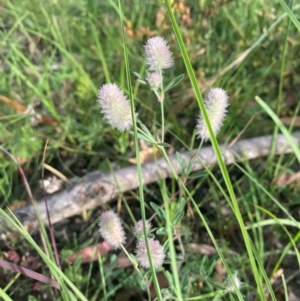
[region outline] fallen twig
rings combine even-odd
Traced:
[[[135,189],[139,186],[138,181],[136,166],[130,166],[117,170],[113,173],[101,173],[97,171],[89,173],[82,179],[71,179],[71,186],[48,197],[49,212],[52,224],[56,223],[72,216],[79,214],[84,210],[91,209],[106,203],[114,199],[121,193]],[[231,147],[221,146],[221,149],[225,163],[228,165],[239,161],[250,160],[265,156],[269,154],[272,138],[272,136],[264,136],[256,138],[246,139],[237,142]],[[171,176],[171,170],[163,158],[142,164],[142,169],[143,181],[145,185]],[[28,205],[22,208],[12,211],[31,233],[38,229],[38,222],[32,205]],[[208,167],[213,166],[217,161],[212,147],[203,147],[199,152],[199,156],[200,160],[195,160],[193,171],[202,170],[203,166],[198,162],[200,161]],[[292,150],[283,135],[278,135],[276,142],[276,154],[291,153]],[[41,214],[42,220],[47,221],[44,200],[39,200],[38,205]],[[182,153],[183,162],[187,166],[189,162],[196,151]],[[170,160],[176,172],[180,172],[176,155],[171,155]],[[292,134],[298,146],[300,143],[300,131]],[[4,222],[0,219],[0,224],[4,226]],[[0,234],[5,228],[0,227]]]

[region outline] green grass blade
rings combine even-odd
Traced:
[[[196,78],[186,49],[178,26],[173,12],[169,0],[165,0],[167,7],[170,19],[172,23],[175,34],[180,48],[190,81],[203,117],[208,128],[211,140],[218,162],[221,171],[228,190],[229,192],[234,209],[234,212],[239,224],[252,268],[257,287],[257,291],[262,300],[267,300],[262,286],[260,274],[257,267],[254,256],[251,244],[250,238],[245,227],[241,213],[238,204],[231,182],[226,166],[223,160],[222,155],[218,143],[211,127],[209,119],[207,114],[202,96],[200,92]],[[240,301],[242,299],[241,293],[239,294]]]
[[[279,118],[275,113],[259,96],[255,97],[256,100],[259,104],[272,119],[282,132],[290,145],[293,151],[299,162],[300,162],[300,151],[298,146],[295,142],[293,138],[288,130],[283,124]]]
[[[279,0],[280,3],[284,9],[291,20],[294,24],[298,30],[299,32],[300,30],[300,23],[297,19],[293,12],[292,11],[285,2],[284,0]]]
[[[0,300],[2,297],[4,301],[13,301],[9,296],[8,294],[7,296],[7,294],[4,290],[0,288]]]
[[[135,144],[135,150],[137,162],[137,166],[139,186],[139,191],[141,212],[145,237],[147,237],[146,232],[146,227],[145,223],[146,219],[146,214],[143,183],[140,155],[137,127],[137,117],[135,111],[132,89],[131,78],[131,74],[128,55],[127,46],[124,27],[124,17],[120,0],[118,0],[118,13],[120,18],[120,22],[122,30],[122,37],[124,54],[125,68],[129,97],[130,102],[132,119],[133,123],[134,138]],[[160,301],[162,300],[162,297],[160,287],[152,261],[151,257],[149,256],[150,252],[149,246],[147,240],[145,240],[146,244],[149,261],[150,263],[150,267],[156,294],[157,294],[156,298]]]
[[[62,295],[66,294],[70,294],[68,287],[69,287],[79,299],[83,301],[87,301],[86,297],[79,290],[68,278],[60,269],[55,262],[50,259],[36,243],[16,217],[11,211],[9,215],[0,208],[0,216],[14,229],[21,234],[24,239],[34,248],[43,260],[48,267],[51,273],[54,277],[56,281],[60,284]]]

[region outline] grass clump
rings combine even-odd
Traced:
[[[6,0],[1,8],[1,94],[0,123],[2,149],[0,190],[2,226],[7,223],[20,235],[2,234],[0,259],[20,265],[28,265],[33,256],[37,266],[20,271],[23,275],[15,277],[13,266],[0,270],[0,296],[5,300],[17,300],[21,298],[60,300],[124,300],[134,296],[135,300],[279,300],[288,300],[297,293],[295,278],[300,267],[298,210],[299,206],[299,189],[294,181],[282,180],[285,175],[298,173],[300,153],[291,134],[298,120],[299,102],[298,88],[299,6],[293,3],[262,1],[207,1],[196,3],[189,1],[142,2],[136,0],[122,3],[112,1],[96,3],[88,1],[42,2],[28,1],[17,3]],[[54,174],[66,183],[70,177],[80,177],[93,170],[110,171],[127,165],[130,157],[135,157],[139,189],[120,196],[117,205],[113,200],[100,216],[101,234],[106,241],[99,244],[99,212],[95,210],[50,227],[50,239],[44,225],[49,221],[40,221],[40,234],[30,234],[9,209],[32,194],[27,187],[33,187],[35,198],[48,199],[38,185],[42,171],[46,167],[46,177]],[[276,156],[273,144],[267,158],[225,165],[219,140],[228,145],[236,138],[272,134],[275,141],[279,132],[283,133],[293,151],[292,155]],[[142,177],[142,146],[163,158],[171,171],[170,179],[160,179],[156,184],[144,185]],[[197,155],[200,150],[211,143],[218,165],[193,174],[193,165],[203,163]],[[40,289],[25,287],[30,278],[41,281],[41,274],[48,275]],[[189,163],[185,164],[180,151],[196,149]],[[175,152],[181,173],[177,174],[169,158]],[[87,260],[80,251],[89,249],[97,261]],[[19,177],[15,166],[26,175],[29,185],[23,185],[24,176]],[[288,269],[292,270],[291,276],[283,276]],[[70,264],[70,256],[76,254],[74,261]],[[132,295],[125,292],[134,289]]]

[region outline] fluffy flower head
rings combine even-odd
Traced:
[[[131,128],[132,124],[132,120],[131,113],[130,104],[127,98],[124,94],[119,88],[116,84],[108,83],[110,84],[105,84],[100,88],[98,96],[98,101],[101,107],[104,117],[110,125],[122,132]]]
[[[161,72],[163,69],[167,69],[173,66],[174,62],[172,58],[172,54],[169,48],[169,46],[167,42],[163,37],[158,36],[156,37],[149,38],[144,47],[145,51],[145,53],[146,63],[148,67],[148,70]]]
[[[153,72],[155,73],[149,73],[146,78],[147,81],[152,91],[153,90],[157,90],[160,86],[162,82],[163,79],[161,74],[157,72]]]
[[[139,220],[135,225],[133,229],[133,231],[136,236],[140,236],[144,235],[143,226],[143,221],[141,220]],[[145,222],[146,227],[146,231],[147,233],[151,230],[151,226],[152,226],[150,222],[147,219]]]
[[[126,236],[119,218],[118,215],[111,210],[102,213],[100,217],[99,227],[100,229],[100,233],[103,238],[113,249],[117,249],[118,248],[123,244],[124,244],[126,240]]]
[[[205,105],[212,129],[215,136],[219,132],[227,111],[226,109],[228,105],[228,96],[225,90],[218,88],[212,88],[209,92],[204,100]],[[196,128],[197,136],[202,139],[207,140],[210,138],[208,130],[203,117],[201,113],[200,114]]]
[[[233,292],[235,291],[235,286],[237,287],[237,289],[240,289],[242,285],[243,284],[241,280],[237,275],[236,273],[234,274],[233,275],[233,280],[235,284],[236,285],[234,286],[233,282],[232,281],[228,276],[226,280],[226,281],[225,285],[226,283],[226,290],[229,292]]]
[[[148,242],[150,251],[150,255],[152,260],[153,266],[156,268],[162,266],[165,256],[163,246],[156,240],[152,238],[148,238]],[[139,240],[136,247],[136,258],[140,265],[146,268],[150,268],[150,263],[148,259],[147,253],[147,249],[145,240]]]

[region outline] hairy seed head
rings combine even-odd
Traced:
[[[110,84],[105,84],[100,88],[99,93],[98,103],[100,104],[102,111],[104,117],[110,125],[122,132],[131,128],[132,124],[132,120],[130,104],[127,98],[124,94],[119,88],[116,84],[108,83]]]
[[[228,277],[227,276],[225,284],[226,286],[226,290],[229,292],[233,292],[235,291],[235,287],[236,285],[237,290],[238,288],[239,290],[242,285],[242,282],[240,278],[238,277],[236,273],[234,274],[233,275],[233,281]],[[235,286],[233,285],[235,284]],[[234,284],[233,283],[234,281]]]
[[[103,212],[100,216],[99,227],[99,229],[100,233],[103,238],[113,249],[117,249],[118,248],[123,244],[124,244],[126,240],[126,236],[119,218],[118,215],[111,210]]]
[[[161,266],[162,266],[165,256],[163,246],[156,240],[152,238],[148,238],[148,240],[150,255],[154,267],[157,268]],[[150,268],[150,263],[148,259],[147,252],[146,244],[145,240],[140,240],[137,242],[136,251],[136,258],[140,265],[146,268]]]
[[[208,116],[214,135],[217,135],[219,132],[227,111],[226,109],[228,105],[228,96],[225,90],[218,88],[212,88],[209,92],[204,100],[205,105]],[[200,113],[197,124],[196,129],[197,136],[202,139],[207,140],[211,137],[210,136],[202,114]]]
[[[149,38],[144,47],[145,51],[146,65],[148,66],[148,70],[160,72],[162,72],[163,69],[167,69],[173,66],[174,62],[172,58],[172,54],[169,48],[169,46],[167,42],[163,37],[158,36],[156,37]]]
[[[149,73],[146,78],[147,81],[151,89],[152,90],[156,90],[161,86],[162,80],[163,79],[161,74],[157,72],[152,72],[154,73]]]
[[[139,220],[135,225],[133,229],[133,231],[136,236],[140,236],[144,235],[143,226],[143,221],[141,220]],[[152,225],[151,224],[147,219],[145,222],[146,228],[146,232],[148,233],[151,229]]]

